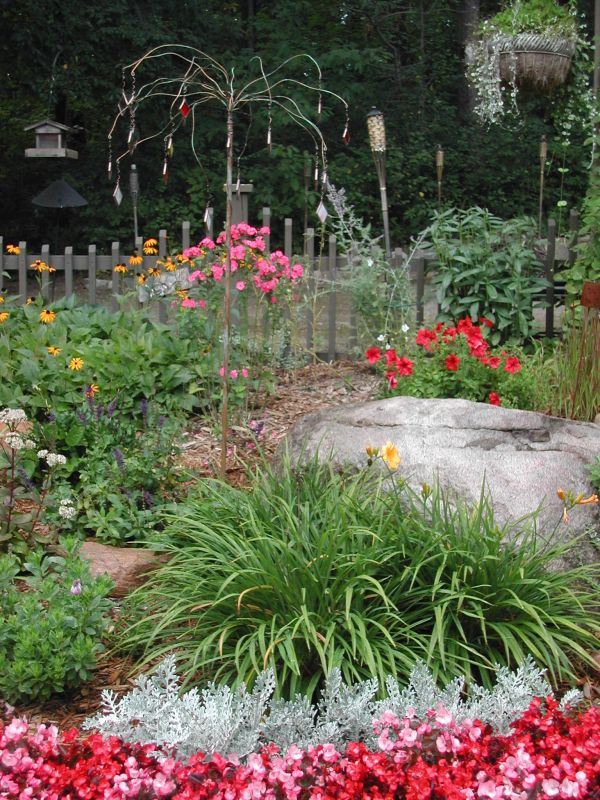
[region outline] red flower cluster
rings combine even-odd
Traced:
[[[503,350],[500,355],[491,355],[482,327],[491,329],[493,325],[492,321],[484,317],[479,318],[479,325],[475,325],[470,317],[466,317],[453,326],[439,322],[432,328],[420,328],[414,342],[431,356],[439,355],[443,360],[445,371],[458,373],[463,359],[453,350],[461,348],[465,350],[463,342],[467,344],[466,351],[470,357],[491,370],[498,370],[501,366],[504,358],[504,371],[512,375],[520,371],[521,365],[517,357],[507,355]],[[414,363],[411,359],[398,356],[395,350],[389,349],[385,352],[386,364],[386,375],[389,390],[394,390],[398,385],[398,379],[412,375],[414,370]],[[372,365],[379,364],[383,355],[379,347],[369,347],[365,354],[366,360]],[[498,392],[493,391],[486,395],[491,405],[502,405]]]
[[[157,797],[172,800],[350,800],[365,798],[376,800],[534,800],[600,797],[600,708],[591,708],[577,715],[564,714],[553,699],[535,700],[508,736],[495,735],[481,722],[465,720],[458,726],[443,705],[428,712],[424,720],[409,712],[402,721],[388,711],[374,724],[380,750],[371,750],[362,743],[350,743],[343,754],[327,743],[304,751],[294,746],[282,755],[274,745],[250,756],[246,764],[216,755],[207,760],[201,752],[184,764],[170,757],[160,761],[150,753],[152,746],[133,745],[95,735],[80,740],[75,729],[59,736],[56,728],[42,725],[31,735],[26,722],[15,719],[0,728],[0,797],[21,800],[152,800]]]

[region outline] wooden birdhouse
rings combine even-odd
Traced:
[[[67,148],[66,141],[66,136],[74,129],[63,124],[47,119],[23,128],[26,131],[35,130],[36,144],[35,148],[29,148],[25,150],[25,157],[44,157],[67,158],[78,159],[78,151]]]

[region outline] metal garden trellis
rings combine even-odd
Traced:
[[[248,65],[257,67],[257,75],[239,83],[233,67],[228,69],[202,50],[182,44],[168,44],[155,47],[123,69],[123,86],[119,109],[109,133],[109,179],[113,174],[112,139],[121,119],[128,117],[127,149],[115,159],[116,173],[115,200],[119,205],[123,197],[120,185],[120,162],[144,141],[162,136],[164,140],[163,176],[167,179],[169,162],[173,154],[173,140],[176,132],[190,117],[191,121],[190,139],[194,157],[200,162],[194,142],[200,109],[210,103],[223,107],[226,115],[226,245],[227,259],[225,273],[223,340],[220,473],[225,478],[227,451],[229,350],[231,322],[231,266],[230,262],[233,184],[234,140],[234,115],[243,108],[258,103],[266,107],[268,116],[267,146],[271,151],[273,108],[280,108],[312,138],[315,149],[315,181],[321,180],[322,191],[319,212],[323,221],[327,214],[322,199],[327,183],[326,145],[319,126],[305,114],[299,102],[286,92],[292,88],[314,92],[318,95],[317,118],[321,116],[323,95],[331,96],[342,103],[345,111],[345,125],[342,137],[347,144],[349,119],[347,103],[338,94],[322,88],[320,66],[309,54],[294,55],[280,63],[274,70],[266,72],[259,56],[251,58]],[[139,105],[146,100],[161,97],[169,99],[168,120],[159,130],[143,138],[137,139],[135,114]],[[162,75],[136,88],[136,79],[143,66],[160,59],[176,75]],[[316,69],[317,85],[301,79],[285,75],[284,70],[298,60],[305,60],[305,70]]]

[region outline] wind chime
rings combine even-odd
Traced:
[[[118,206],[122,201],[120,162],[144,142],[162,136],[164,147],[162,170],[163,181],[168,181],[170,164],[173,158],[175,136],[182,126],[191,121],[189,133],[193,155],[202,169],[202,164],[194,143],[202,109],[209,104],[223,107],[226,118],[226,246],[227,258],[225,274],[222,381],[221,438],[220,470],[222,478],[226,476],[228,425],[228,386],[231,315],[231,279],[230,258],[233,191],[240,192],[240,161],[248,140],[248,133],[242,150],[237,159],[237,180],[234,189],[234,122],[236,113],[245,108],[251,109],[256,104],[266,104],[267,116],[266,146],[272,152],[273,109],[281,109],[310,136],[314,146],[314,190],[320,190],[320,199],[315,213],[323,224],[329,215],[323,199],[327,186],[327,148],[319,126],[324,95],[342,103],[346,115],[342,138],[346,145],[349,141],[349,121],[348,104],[336,93],[323,89],[321,70],[315,59],[306,54],[292,56],[267,73],[259,56],[250,59],[249,66],[256,66],[256,76],[240,83],[233,68],[228,69],[206,53],[190,46],[174,44],[154,47],[139,59],[122,69],[122,91],[118,111],[108,135],[108,178],[116,177],[113,197]],[[167,118],[162,128],[140,139],[136,123],[136,110],[145,100],[166,98],[170,101]],[[163,75],[137,87],[137,76],[144,66],[158,60],[170,69],[176,68],[176,76]],[[318,121],[313,122],[303,111],[298,102],[288,92],[293,89],[317,94],[316,115]],[[291,64],[304,61],[302,73],[304,79],[308,70],[316,70],[317,85],[284,74]],[[127,122],[126,148],[113,160],[113,139],[122,120]],[[208,225],[210,200],[208,192],[203,221]]]

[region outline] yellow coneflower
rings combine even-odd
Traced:
[[[7,253],[13,255],[19,255],[21,251],[19,246],[11,244],[7,244],[6,249]]]
[[[39,273],[41,273],[49,270],[48,264],[40,259],[35,259],[30,266],[30,270],[31,269]]]
[[[177,270],[178,266],[169,256],[164,263],[164,267],[167,272],[173,272]]]
[[[176,259],[180,264],[189,263],[190,259],[182,254],[183,253],[179,253],[176,255]]]
[[[390,442],[386,442],[381,449],[381,458],[391,471],[395,471],[398,467],[400,463],[400,456],[398,450],[394,444]]]
[[[48,265],[48,267],[47,268],[49,273],[54,273],[58,270],[52,266]]]
[[[116,273],[122,274],[124,275],[128,273],[128,267],[123,263],[118,263],[112,270]]]
[[[5,312],[0,312],[0,324],[1,324],[5,323],[8,319],[10,315],[9,312],[3,311]]]
[[[160,276],[161,272],[161,270],[155,267],[151,267],[147,269],[147,275],[151,277],[156,277]]]
[[[73,357],[68,364],[68,368],[73,371],[79,371],[84,367],[84,362],[82,358],[78,357]]]
[[[130,256],[129,261],[130,265],[133,266],[138,266],[142,264],[143,262],[143,257],[138,254],[137,253],[137,252]]]
[[[137,279],[138,284],[142,285],[145,284],[146,280],[146,276],[144,274],[140,274]]]
[[[47,346],[47,351],[50,355],[55,357],[59,355],[61,351],[61,348],[54,346]]]
[[[157,247],[158,241],[154,238],[150,238],[143,242],[143,252],[147,255],[156,255],[158,252]]]
[[[89,398],[93,398],[95,395],[100,390],[98,385],[92,383],[86,388],[85,392],[85,396]]]
[[[40,313],[39,318],[40,322],[44,324],[49,324],[55,321],[56,314],[53,310],[43,309]]]

